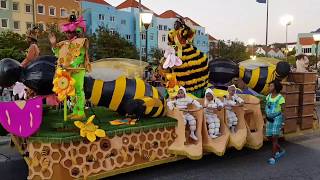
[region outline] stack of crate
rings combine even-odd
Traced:
[[[283,82],[282,85],[283,85],[283,89],[281,93],[284,97],[286,101],[285,106],[284,112],[285,120],[284,133],[290,133],[295,132],[297,131],[298,123],[301,118],[299,109],[300,95],[300,85],[292,82]]]
[[[294,118],[300,126],[301,130],[309,129],[313,129],[314,118],[315,100],[316,94],[315,96],[316,80],[316,73],[308,72],[310,73],[290,73],[287,79],[289,81],[284,83],[284,95],[287,101],[286,105],[285,114],[288,119],[286,122],[287,130],[285,126],[285,133],[294,132],[293,127],[293,122],[289,122]],[[297,99],[297,95],[288,95],[288,90],[294,92],[299,92]],[[295,118],[292,116],[297,114],[297,116],[294,116]],[[287,116],[286,114],[287,111]]]

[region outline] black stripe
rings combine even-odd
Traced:
[[[85,97],[86,99],[90,99],[90,98],[92,95],[93,88],[94,82],[95,80],[93,78],[89,77],[85,77],[84,80],[84,89]]]
[[[151,111],[148,115],[148,116],[152,117],[155,113],[156,115],[157,110],[158,112],[159,107],[153,107]]]
[[[260,72],[258,81],[256,85],[253,89],[257,92],[260,93],[263,89],[265,87],[268,75],[268,67],[260,67]]]
[[[145,84],[145,88],[146,86],[145,91],[145,96],[148,97],[152,97],[153,95],[152,86],[150,84],[146,83]]]
[[[110,103],[112,99],[112,96],[114,92],[115,88],[115,82],[117,81],[111,81],[107,82],[104,82],[103,86],[102,93],[100,100],[98,104],[99,106],[103,106],[109,108]]]
[[[192,85],[188,85],[182,86],[185,88],[187,88],[185,89],[196,87],[194,86],[199,85],[205,82],[207,83],[203,85],[198,88],[197,90],[202,88],[206,86],[207,86],[208,82],[208,80],[203,80],[205,81],[200,81],[197,83]],[[194,92],[192,91],[187,91],[190,92]]]
[[[245,69],[243,80],[247,85],[249,83],[252,76],[252,71],[253,70]]]
[[[176,68],[175,67],[174,72],[186,72],[190,70],[199,69],[204,67],[208,65],[208,61],[207,60],[198,65],[188,67],[182,68]]]
[[[136,90],[136,80],[134,79],[126,79],[126,87],[124,95],[119,105],[119,107],[122,107],[125,103],[126,102],[134,98]]]
[[[197,51],[194,47],[191,51],[185,52],[182,53],[183,56],[188,56],[192,54],[196,53],[196,51]],[[183,52],[185,49],[190,49],[188,48],[183,48]]]
[[[177,78],[178,81],[187,81],[200,78],[204,76],[209,74],[209,69],[207,68],[206,70],[199,72],[191,74],[186,76],[178,77]]]
[[[185,64],[191,61],[195,61],[200,59],[204,57],[204,55],[201,51],[200,54],[197,56],[187,60],[184,60],[182,61],[184,65]],[[193,54],[194,54],[194,53],[193,52]]]

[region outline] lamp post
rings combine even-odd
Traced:
[[[315,33],[317,34],[313,34],[313,36],[316,46],[316,69],[318,73],[318,54],[319,48],[318,50],[319,46],[320,38],[320,33]]]
[[[285,52],[286,56],[286,59],[288,59],[287,55],[288,57],[288,27],[292,24],[293,20],[294,19],[292,15],[283,15],[285,16],[281,17],[280,21],[282,25],[286,27],[286,48]]]
[[[146,37],[146,44],[145,42],[146,46],[145,48],[146,54],[146,61],[148,61],[148,40],[147,42],[148,36],[148,29],[152,21],[153,13],[151,12],[145,12],[141,13],[141,19],[143,24],[145,28],[146,35],[145,39]]]
[[[251,45],[251,52],[252,50],[251,54],[253,54],[249,57],[254,60],[256,59],[256,58],[254,54],[254,49],[255,39],[252,38],[248,40],[248,44]]]

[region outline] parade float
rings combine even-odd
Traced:
[[[213,153],[219,156],[224,155],[229,147],[240,150],[244,147],[258,149],[263,146],[264,132],[264,119],[259,98],[252,95],[238,92],[239,96],[245,102],[240,106],[231,107],[238,119],[235,132],[230,130],[227,119],[228,114],[225,108],[212,111],[220,119],[219,130],[219,136],[212,138],[209,134],[211,124],[206,123],[207,118],[204,114],[204,108],[196,108],[205,106],[204,93],[206,88],[211,86],[216,97],[222,100],[228,93],[223,86],[236,78],[243,80],[247,86],[262,94],[266,94],[268,87],[268,83],[275,79],[284,80],[289,73],[288,65],[282,61],[272,64],[248,61],[238,65],[230,61],[219,60],[208,63],[206,56],[192,45],[193,31],[180,20],[175,23],[175,28],[169,34],[170,48],[167,52],[160,68],[166,86],[164,90],[150,85],[140,78],[142,71],[125,71],[138,63],[128,60],[121,60],[121,68],[114,62],[108,65],[102,60],[92,64],[92,72],[83,73],[90,68],[86,54],[86,39],[74,39],[56,44],[55,51],[57,57],[49,56],[41,56],[23,69],[17,61],[10,59],[1,59],[0,64],[0,87],[10,87],[22,82],[33,95],[28,94],[24,99],[8,102],[0,102],[0,123],[12,136],[12,140],[28,165],[29,171],[28,179],[97,179],[178,160],[185,158],[196,160],[202,158],[204,154]],[[301,75],[291,74],[286,78],[301,84],[290,84],[284,88],[288,99],[298,94],[298,105],[310,103],[305,101],[307,96],[300,92],[312,91],[312,84],[304,83],[312,80],[313,74],[304,74],[300,80]],[[180,86],[184,86],[186,91],[185,98],[191,100],[186,109],[168,108],[167,103],[173,100],[179,93]],[[66,32],[78,31],[81,26],[81,22],[72,18],[70,24],[65,25]],[[310,126],[304,117],[310,112],[305,107],[302,111],[298,110],[303,127]],[[59,103],[54,106],[49,106],[50,103],[43,104],[44,99],[53,98],[58,97]],[[114,77],[101,76],[102,71],[106,71],[108,75],[115,73]],[[296,101],[289,99],[287,108],[291,108]],[[186,113],[194,118],[186,124]],[[193,99],[200,103],[195,106]],[[191,138],[192,130],[196,138]],[[289,109],[284,113],[292,113]],[[51,36],[52,43],[55,37]],[[25,93],[22,87],[21,94]],[[113,70],[101,69],[108,68]]]

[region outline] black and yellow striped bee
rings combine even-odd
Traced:
[[[142,102],[142,105],[145,106],[144,111],[144,116],[154,117],[158,117],[163,115],[165,111],[165,106],[164,108],[165,100],[162,94],[158,90],[158,89],[146,83],[142,80],[138,78],[133,79],[129,79],[124,77],[119,77],[117,80],[105,82],[101,80],[96,80],[90,77],[86,77],[85,82],[85,91],[86,99],[90,99],[91,103],[94,105],[107,107],[108,109],[119,112],[126,112],[127,103],[131,103],[133,100],[137,102]]]
[[[276,79],[281,80],[287,76],[290,71],[290,67],[288,63],[283,61],[279,61],[269,62],[265,60],[261,60],[257,59],[258,60],[248,60],[242,62],[238,65],[231,61],[225,60],[217,60],[210,62],[210,82],[214,84],[224,84],[230,82],[234,78],[239,78],[243,80],[246,85],[258,93],[265,95],[268,94],[269,90],[268,86],[270,82]]]

